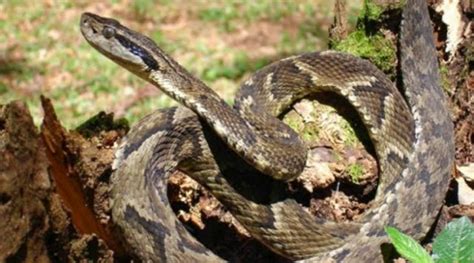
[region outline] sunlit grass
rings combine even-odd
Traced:
[[[135,96],[144,92],[148,84],[107,59],[87,44],[79,32],[78,22],[81,12],[89,11],[116,18],[125,24],[151,37],[163,48],[191,72],[201,78],[229,102],[233,102],[233,95],[241,82],[253,72],[280,57],[307,51],[326,49],[327,29],[332,20],[332,2],[304,0],[290,1],[252,1],[248,0],[216,1],[195,0],[191,6],[188,1],[148,0],[132,1],[118,0],[101,3],[93,1],[44,1],[0,0],[0,103],[6,103],[14,99],[26,100],[37,124],[41,122],[41,112],[38,99],[40,94],[52,98],[59,117],[66,127],[73,128],[102,110],[108,112],[122,110],[121,114],[133,122],[154,109],[176,105],[174,101],[158,92],[152,97]],[[134,96],[141,98],[124,109],[120,108],[124,102]]]

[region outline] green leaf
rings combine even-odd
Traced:
[[[461,217],[461,218],[451,221],[442,232],[438,235],[433,244],[433,256],[436,262],[445,263],[452,262],[463,263],[474,262],[474,226],[467,217]]]
[[[385,227],[385,231],[388,235],[393,244],[400,255],[414,263],[432,263],[433,261],[429,255],[419,243],[409,236],[402,233],[395,228],[391,227]]]

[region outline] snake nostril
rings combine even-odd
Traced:
[[[90,28],[94,34],[98,33],[98,31],[94,28],[93,24],[90,23],[90,19],[87,17],[83,17],[82,16],[81,21],[82,26]]]
[[[84,25],[88,25],[89,20],[87,19],[89,18],[85,18],[83,17],[81,21],[82,24]]]

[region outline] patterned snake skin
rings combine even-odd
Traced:
[[[87,13],[81,16],[81,31],[88,42],[106,56],[159,88],[184,106],[154,112],[137,123],[122,142],[115,161],[111,197],[113,202],[112,217],[134,254],[144,261],[163,262],[219,262],[223,260],[194,239],[179,221],[170,207],[167,195],[167,178],[177,170],[183,171],[208,189],[237,219],[253,236],[275,252],[290,259],[304,262],[331,261],[372,262],[381,260],[381,244],[388,242],[383,226],[390,225],[421,239],[433,223],[443,201],[447,188],[454,153],[452,124],[444,103],[445,98],[439,86],[438,68],[427,7],[423,0],[409,0],[403,13],[400,43],[401,49],[400,57],[404,88],[404,96],[399,92],[385,75],[367,61],[345,54],[330,51],[299,55],[276,62],[259,71],[240,88],[234,108],[230,107],[212,91],[168,56],[149,39],[123,26],[114,20]],[[307,149],[296,133],[276,118],[286,111],[295,101],[322,91],[330,91],[345,97],[354,107],[362,118],[375,148],[381,173],[377,193],[369,209],[359,221],[347,223],[335,223],[312,217],[293,200],[284,200],[268,203],[255,201],[236,190],[230,179],[226,177],[226,163],[231,159],[248,163],[260,172],[277,180],[290,180],[299,175],[305,166]]]

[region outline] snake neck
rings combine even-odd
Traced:
[[[268,136],[273,133],[260,128],[234,110],[211,89],[187,71],[165,53],[149,38],[122,25],[116,20],[105,18],[89,13],[84,13],[81,18],[81,32],[90,44],[110,59],[154,85],[170,96],[196,113],[201,119],[209,124],[220,138],[241,157],[260,171],[280,180],[288,180],[296,178],[302,171],[306,162],[306,156],[307,150],[303,142],[297,137],[295,132],[291,131],[290,135],[286,132],[279,135]],[[260,127],[276,127],[267,125],[260,125]]]

